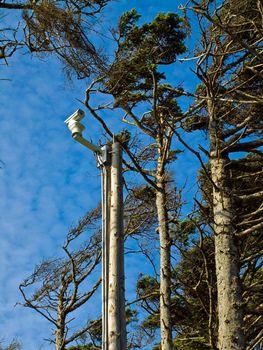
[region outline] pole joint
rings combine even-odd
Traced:
[[[107,145],[105,145],[100,148],[100,152],[98,152],[96,153],[97,161],[97,167],[100,168],[104,167],[105,166],[110,166],[111,164],[111,158],[110,147]]]

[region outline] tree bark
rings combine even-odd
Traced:
[[[226,166],[229,161],[227,156],[223,156],[220,151],[223,146],[223,142],[220,131],[220,124],[217,119],[215,106],[211,98],[208,104],[208,109],[210,120],[209,128],[210,136],[210,159],[211,177],[214,184],[213,189],[213,210],[215,243],[215,256],[217,283],[218,303],[218,350],[241,350],[245,349],[245,342],[243,326],[242,295],[241,283],[239,277],[239,270],[240,262],[237,238],[235,237],[234,210],[231,194],[230,176]]]
[[[168,227],[168,223],[166,203],[166,192],[164,180],[163,175],[157,174],[157,185],[159,190],[156,191],[156,203],[158,220],[159,226],[158,225],[160,244],[160,318],[161,340],[161,350],[172,350],[172,334],[171,311],[171,259],[170,254],[171,245]]]
[[[57,327],[55,337],[56,350],[65,350],[65,335],[66,337],[65,330],[65,317],[62,310],[63,306],[62,304],[62,300],[59,300],[58,309],[57,316],[58,314],[57,321]],[[62,296],[59,297],[62,299]]]

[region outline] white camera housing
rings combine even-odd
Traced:
[[[85,114],[83,110],[79,109],[73,113],[70,117],[65,120],[65,122],[67,125],[73,136],[76,134],[82,135],[82,133],[85,129],[85,126],[79,123],[85,116]]]
[[[75,121],[80,122],[85,116],[85,112],[83,110],[79,109],[78,110],[74,112],[71,116],[66,119],[65,122],[67,124],[71,121]]]
[[[72,138],[83,145],[88,148],[93,152],[97,153],[98,154],[102,154],[102,152],[101,148],[93,144],[82,137],[82,132],[86,129],[84,128],[86,127],[79,122],[85,117],[85,112],[80,109],[77,110],[77,111],[73,113],[70,117],[65,120],[65,122],[67,125],[72,134]]]

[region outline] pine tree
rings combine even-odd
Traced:
[[[150,23],[143,24],[140,28],[136,23],[140,17],[134,9],[124,14],[120,19],[118,29],[115,34],[117,47],[114,61],[110,66],[106,75],[97,78],[86,92],[86,105],[91,113],[102,125],[109,135],[113,136],[110,130],[94,108],[90,105],[90,97],[96,92],[112,96],[114,100],[113,108],[119,108],[123,110],[125,115],[122,121],[132,127],[136,127],[135,132],[139,132],[143,135],[142,140],[146,136],[150,138],[150,143],[136,151],[132,149],[131,143],[127,146],[122,143],[123,147],[133,164],[127,167],[131,170],[139,172],[153,189],[155,194],[155,201],[158,219],[158,232],[160,240],[160,319],[162,350],[172,349],[172,337],[170,309],[171,302],[170,298],[171,272],[170,252],[171,244],[169,229],[169,210],[167,206],[169,189],[167,185],[170,181],[168,170],[169,164],[175,159],[178,152],[172,149],[172,142],[176,125],[181,119],[181,112],[176,101],[178,94],[170,91],[170,86],[162,82],[165,78],[165,74],[158,70],[159,66],[174,63],[178,54],[185,52],[184,40],[185,35],[180,18],[176,14],[170,13],[165,14],[161,13]],[[138,114],[138,107],[143,108],[144,112]],[[170,215],[174,215],[171,210]]]
[[[20,50],[40,55],[42,54],[55,53],[60,60],[66,64],[68,70],[73,68],[79,78],[87,77],[96,69],[96,65],[102,67],[103,63],[95,47],[90,39],[92,30],[92,25],[99,14],[107,4],[109,0],[75,1],[26,1],[0,1],[0,8],[2,12],[10,15],[14,11],[17,15],[17,22],[8,20],[13,24],[4,25],[0,30],[0,60],[3,59],[7,64],[9,59],[16,51]]]
[[[237,152],[243,152],[262,153],[257,149],[263,144],[262,137],[262,124],[258,111],[262,105],[262,100],[260,88],[262,84],[261,41],[261,21],[262,17],[261,6],[257,1],[245,2],[230,2],[216,3],[191,1],[192,9],[198,17],[202,34],[200,55],[196,67],[196,73],[202,84],[196,92],[196,116],[200,115],[203,123],[205,115],[205,126],[208,132],[210,144],[209,155],[210,180],[213,184],[213,195],[212,199],[215,242],[215,255],[217,279],[219,329],[218,330],[218,346],[220,350],[245,349],[244,327],[243,323],[244,313],[242,297],[242,285],[239,277],[240,271],[240,262],[239,241],[242,236],[250,234],[263,226],[262,221],[251,220],[249,228],[244,229],[244,221],[237,222],[239,201],[245,203],[255,196],[262,198],[262,191],[253,194],[253,188],[249,189],[249,194],[242,196],[236,194],[231,172],[241,160],[234,159]],[[248,163],[246,158],[242,164]]]

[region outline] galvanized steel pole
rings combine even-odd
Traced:
[[[110,167],[105,165],[101,168],[102,184],[102,189],[101,187],[102,195],[102,350],[108,350],[108,291],[109,285],[108,281],[109,261],[109,250],[110,214]]]

